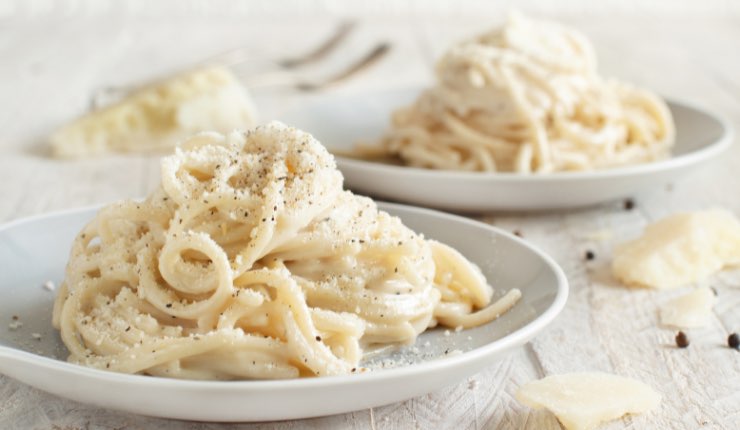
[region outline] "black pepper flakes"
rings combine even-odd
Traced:
[[[315,340],[320,342],[322,340],[321,336],[317,335],[315,338]]]
[[[635,208],[635,204],[634,200],[630,199],[626,199],[623,204],[624,209],[628,211],[630,211],[634,209]]]
[[[523,238],[523,235],[521,231],[519,230],[515,230],[514,229],[513,234],[516,236],[521,238],[522,236]]]
[[[13,315],[12,318],[12,320],[16,321],[20,318],[16,315]]]
[[[688,338],[686,334],[682,331],[679,331],[676,336],[675,338],[676,344],[678,348],[684,348],[688,347],[690,343]]]
[[[736,333],[732,333],[728,336],[727,341],[727,343],[729,347],[736,350],[740,350],[740,336]]]
[[[584,254],[584,258],[588,261],[594,260],[596,256],[594,252],[591,250],[587,250]]]
[[[171,303],[167,303],[166,306],[168,308],[170,308],[174,305]]]

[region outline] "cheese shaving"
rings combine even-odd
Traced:
[[[726,210],[714,209],[710,210],[676,214],[665,218],[647,227],[640,238],[620,245],[615,250],[612,265],[613,275],[627,285],[661,289],[677,287],[701,280],[725,267],[740,263],[740,224],[735,216]]]
[[[567,430],[585,430],[592,429],[605,422],[620,418],[626,414],[634,414],[643,413],[656,408],[660,401],[660,395],[644,383],[629,378],[598,372],[578,372],[567,374],[549,376],[525,385],[518,390],[516,397],[519,402],[536,409],[545,408],[552,412]]]
[[[705,287],[693,290],[689,293],[676,298],[664,304],[660,309],[660,317],[662,325],[672,326],[682,328],[695,328],[708,326],[712,309],[716,301],[716,297],[710,288]]]

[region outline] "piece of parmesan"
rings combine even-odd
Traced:
[[[672,288],[701,280],[726,266],[740,264],[740,224],[733,214],[725,210],[714,209],[690,213],[681,213],[667,217],[647,227],[641,237],[633,241],[622,244],[615,249],[612,265],[613,276],[628,285],[655,288]]]
[[[620,418],[626,414],[644,413],[657,407],[660,401],[660,395],[644,383],[629,378],[598,372],[579,372],[567,374],[549,376],[529,383],[517,390],[516,397],[519,402],[536,409],[545,408],[552,412],[567,430],[583,430],[592,429],[604,422]]]
[[[691,328],[702,327],[708,325],[710,318],[712,309],[716,301],[716,297],[710,288],[705,287],[694,290],[687,294],[681,296],[669,301],[660,307],[660,314],[661,324],[681,328]]]
[[[228,132],[237,129],[247,129],[256,124],[253,105],[246,90],[228,69],[221,67],[210,67],[176,76],[164,81],[141,88],[117,103],[82,117],[56,131],[50,139],[54,156],[62,158],[70,158],[94,155],[109,152],[143,152],[160,151],[174,147],[181,140],[202,130]]]

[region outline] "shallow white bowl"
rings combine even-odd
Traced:
[[[566,302],[567,282],[563,272],[552,259],[527,243],[507,233],[484,224],[444,213],[392,204],[380,204],[381,208],[401,217],[408,226],[431,237],[452,245],[481,267],[490,283],[501,291],[519,287],[524,297],[513,309],[497,320],[483,326],[457,333],[436,329],[422,333],[415,347],[407,347],[375,361],[375,367],[395,362],[396,367],[347,376],[271,381],[216,382],[179,380],[113,373],[65,363],[66,351],[50,321],[55,293],[41,287],[46,280],[61,282],[72,239],[94,215],[96,209],[82,209],[24,219],[0,227],[0,314],[7,325],[15,314],[24,325],[16,330],[0,327],[0,372],[30,385],[55,394],[95,405],[147,415],[192,420],[219,421],[251,421],[292,419],[342,413],[404,400],[457,382],[491,364],[508,350],[522,345],[553,321]],[[33,333],[41,334],[41,339],[33,339]]]
[[[677,138],[672,158],[652,163],[588,172],[566,172],[538,175],[524,175],[512,173],[488,173],[435,170],[389,165],[337,156],[337,163],[345,178],[345,186],[359,193],[381,198],[460,212],[472,212],[502,210],[533,210],[560,209],[591,205],[630,196],[644,189],[665,185],[686,175],[690,170],[714,158],[731,145],[733,133],[730,124],[718,115],[687,103],[668,101],[676,124]],[[284,113],[280,118],[283,122],[309,132],[331,150],[349,152],[358,141],[372,142],[380,138],[388,128],[390,115],[393,110],[412,103],[420,89],[402,89],[362,94],[328,96],[303,104]]]

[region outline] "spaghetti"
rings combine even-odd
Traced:
[[[674,127],[669,109],[663,100],[651,93],[619,82],[601,79],[597,74],[595,53],[591,44],[582,34],[554,23],[532,20],[514,13],[503,27],[456,45],[440,59],[436,68],[437,84],[422,93],[415,103],[394,113],[390,130],[378,146],[358,147],[361,157],[393,156],[410,166],[439,169],[493,172],[541,173],[598,169],[657,160],[668,156],[674,141]]]
[[[493,291],[478,268],[450,247],[421,237],[403,225],[399,219],[379,210],[372,200],[342,190],[342,178],[330,154],[307,133],[272,122],[245,133],[235,132],[227,136],[214,133],[199,134],[184,143],[173,155],[162,159],[162,185],[143,202],[127,201],[103,208],[75,239],[65,277],[55,304],[53,321],[70,353],[70,362],[121,372],[194,379],[239,379],[337,375],[357,372],[365,346],[381,344],[413,343],[418,334],[437,323],[452,327],[472,327],[491,321],[515,304],[521,293],[514,289],[492,304]]]

